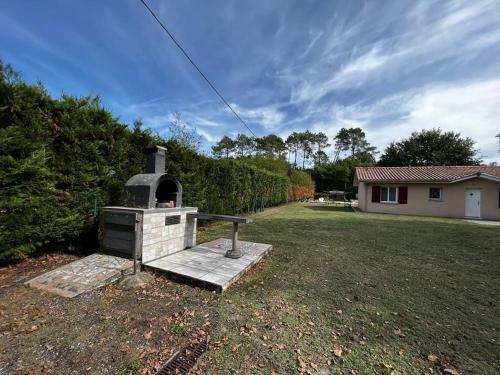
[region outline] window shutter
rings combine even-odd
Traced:
[[[400,186],[398,189],[399,189],[398,194],[398,203],[401,204],[407,204],[408,194],[408,187],[404,186]]]
[[[372,202],[379,203],[380,201],[380,186],[372,186]]]

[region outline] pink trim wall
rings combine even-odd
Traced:
[[[500,220],[499,195],[500,183],[479,178],[450,184],[370,184],[359,181],[358,188],[358,200],[360,210],[370,212],[413,215],[435,216],[463,218],[465,215],[465,193],[468,188],[477,188],[481,189],[481,218],[489,220]],[[371,202],[371,185],[384,186],[408,186],[408,204],[376,203]],[[429,199],[429,187],[442,187],[442,200],[438,201]]]

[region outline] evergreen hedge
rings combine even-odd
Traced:
[[[244,212],[254,212],[270,206],[285,203],[288,198],[288,187],[290,183],[286,176],[255,167],[239,160],[228,159],[220,160],[200,155],[174,142],[166,142],[167,158],[166,169],[168,173],[178,177],[183,185],[183,205],[198,207],[200,211],[218,214],[238,214]]]
[[[72,248],[78,245],[91,251],[97,248],[97,234],[96,225],[99,208],[105,205],[121,205],[124,200],[124,185],[128,178],[144,170],[145,159],[144,150],[148,145],[159,144],[168,148],[167,171],[180,179],[184,189],[183,204],[200,207],[200,211],[221,214],[236,214],[247,211],[253,211],[288,201],[289,178],[234,160],[216,160],[200,155],[171,141],[167,142],[136,125],[133,130],[122,124],[93,97],[76,98],[67,95],[54,100],[41,85],[27,85],[6,65],[0,63],[0,261],[17,259],[36,251],[54,247]]]

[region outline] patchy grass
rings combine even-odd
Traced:
[[[347,210],[301,204],[293,204],[261,213],[254,224],[242,226],[240,239],[271,243],[275,248],[269,256],[223,295],[172,283],[159,275],[148,289],[125,292],[115,285],[69,300],[24,287],[21,281],[42,272],[44,258],[33,259],[30,267],[19,265],[2,270],[2,288],[0,292],[0,373],[26,373],[41,362],[50,373],[140,374],[152,372],[180,346],[195,338],[209,334],[211,338],[211,350],[204,355],[200,371],[208,373],[295,373],[299,372],[344,374],[391,373],[407,374],[440,373],[446,369],[464,374],[500,374],[499,318],[500,314],[500,229],[467,223],[460,220],[353,213]],[[217,224],[199,231],[199,242],[230,235],[230,225]],[[60,255],[52,258],[65,262],[72,259]]]

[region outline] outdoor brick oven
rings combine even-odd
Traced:
[[[146,173],[133,176],[125,183],[126,199],[125,207],[103,207],[100,223],[100,243],[102,251],[133,258],[135,253],[138,259],[145,263],[196,245],[197,207],[182,207],[182,186],[178,179],[165,173],[165,149],[158,146],[147,150]]]
[[[100,253],[91,255],[39,276],[29,281],[29,285],[67,297],[72,297],[110,283],[120,278],[120,283],[123,287],[128,288],[146,285],[153,278],[148,272],[140,272],[142,268],[158,270],[179,280],[198,283],[204,287],[221,292],[225,290],[272,249],[272,245],[238,240],[238,225],[252,223],[252,218],[235,216],[199,213],[197,207],[182,207],[182,186],[176,178],[165,173],[165,149],[160,146],[148,150],[146,168],[146,173],[135,175],[128,180],[125,186],[126,197],[124,206],[102,208],[99,227]],[[232,240],[221,238],[196,246],[196,228],[198,219],[232,222]]]

